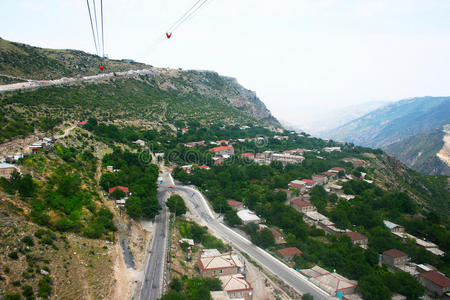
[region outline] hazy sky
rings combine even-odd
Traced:
[[[104,0],[105,52],[112,58],[128,58],[162,67],[214,70],[223,75],[235,77],[246,87],[255,91],[277,118],[297,124],[308,124],[321,118],[320,109],[328,110],[375,100],[396,100],[408,97],[430,95],[450,95],[450,1],[446,0],[307,0],[210,0],[193,19],[181,26],[169,40],[165,39],[165,30],[197,0]],[[48,48],[72,48],[95,53],[85,0],[0,0],[0,37]]]

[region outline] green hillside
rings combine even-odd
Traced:
[[[99,56],[93,55],[77,50],[62,50],[40,48],[20,43],[12,42],[0,38],[0,79],[0,83],[5,84],[10,83],[11,79],[1,75],[8,75],[20,78],[40,80],[57,79],[63,77],[72,77],[79,76],[94,75],[99,73],[99,64],[105,65],[108,72],[115,72],[147,68],[150,66],[140,63],[130,63],[117,60],[103,59]]]
[[[334,139],[348,141],[360,145],[377,148],[384,148],[389,145],[416,134],[439,127],[450,122],[450,97],[422,97],[399,101],[395,103],[376,110],[364,116],[335,129],[329,131],[329,136]]]

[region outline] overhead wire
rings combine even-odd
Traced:
[[[205,5],[208,0],[203,0],[203,2],[192,11],[181,21],[175,26],[172,28],[172,32],[176,30],[177,28],[190,19],[198,12],[201,7]]]
[[[89,14],[90,22],[93,36],[96,52],[97,56],[98,54],[97,43],[96,41],[95,34],[93,26],[92,18],[89,4],[89,0],[86,0]]]
[[[166,32],[170,33],[171,32],[173,27],[179,22],[192,10],[202,1],[204,0],[198,0],[195,4],[184,13],[177,21],[170,26]]]
[[[94,12],[96,27],[97,38],[97,42],[100,48],[100,42],[99,38],[98,25],[97,18],[96,9],[95,0],[91,0],[93,1]],[[100,50],[99,53],[100,55]]]
[[[101,24],[102,40],[102,57],[105,57],[104,50],[104,35],[103,18],[103,3],[102,5],[103,0],[100,0],[101,8]]]

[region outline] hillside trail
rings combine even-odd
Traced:
[[[112,78],[121,77],[130,77],[138,75],[148,75],[157,74],[160,72],[154,68],[149,68],[151,69],[132,70],[121,72],[102,73],[95,75],[80,77],[69,77],[71,78],[64,77],[59,79],[51,80],[29,80],[26,82],[14,83],[10,84],[0,85],[0,93],[3,92],[19,90],[36,88],[73,83],[89,81],[98,81]]]

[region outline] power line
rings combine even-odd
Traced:
[[[184,19],[175,26],[172,30],[173,31],[174,31],[180,26],[188,20],[192,18],[195,14],[208,0],[203,0],[203,2],[193,11]]]
[[[96,25],[97,41],[97,42],[100,48],[99,34],[98,31],[98,25],[97,18],[96,9],[95,0],[91,0],[93,1],[94,13]]]
[[[89,1],[90,0],[86,0],[89,14],[91,27],[94,41],[96,52],[98,56],[97,41],[96,43],[95,33],[94,31],[92,19],[90,10]]]
[[[101,6],[101,23],[102,39],[102,57],[106,56],[104,54],[104,36],[103,19],[103,3],[102,5],[103,0],[100,0]]]
[[[167,31],[168,32],[170,33],[174,27],[188,15],[190,11],[192,11],[198,4],[199,3],[204,0],[198,0],[194,5],[179,18],[176,22],[171,25]]]

